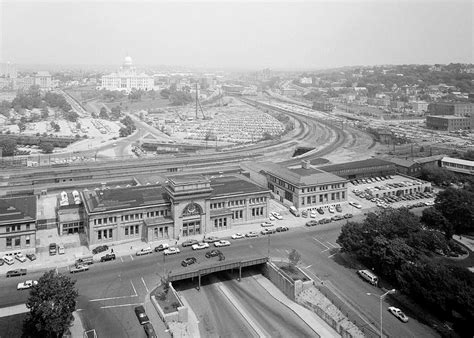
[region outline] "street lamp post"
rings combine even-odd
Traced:
[[[383,336],[383,299],[384,299],[386,295],[390,294],[395,293],[396,290],[394,289],[390,289],[392,290],[389,290],[383,294],[382,295],[378,295],[370,293],[367,293],[367,295],[373,295],[379,298],[380,304],[380,337],[382,338]]]
[[[268,240],[267,253],[267,257],[269,261],[270,259],[270,233],[268,233]]]

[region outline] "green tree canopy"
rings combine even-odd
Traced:
[[[68,329],[73,319],[72,313],[76,310],[76,300],[78,296],[78,292],[75,286],[75,281],[63,274],[57,274],[54,270],[50,270],[43,275],[38,281],[38,285],[33,287],[27,300],[26,305],[30,311],[27,316],[24,323],[26,331],[36,337],[61,337]]]
[[[50,142],[41,142],[39,146],[42,151],[47,154],[49,154],[53,152],[54,148],[53,144]]]
[[[449,187],[438,194],[435,200],[435,208],[452,224],[454,233],[462,233],[474,231],[474,192],[464,189],[458,189]]]
[[[2,151],[2,156],[13,156],[17,147],[17,143],[15,139],[3,138],[1,138],[0,141],[0,148]]]

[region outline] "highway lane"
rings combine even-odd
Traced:
[[[344,301],[364,315],[373,326],[378,327],[379,317],[379,300],[375,297],[367,296],[367,292],[378,294],[381,290],[372,286],[358,278],[355,267],[347,267],[337,262],[338,255],[334,255],[337,246],[335,242],[344,221],[308,228],[304,227],[292,229],[289,233],[270,235],[270,248],[271,256],[276,258],[287,259],[288,253],[292,248],[298,249],[302,256],[301,266],[316,280],[330,281],[341,294]],[[74,275],[80,293],[86,300],[117,297],[130,297],[126,298],[109,300],[115,305],[133,303],[133,288],[130,282],[134,285],[138,295],[144,295],[146,290],[140,278],[143,278],[149,290],[158,283],[163,270],[163,261],[162,254],[155,254],[137,258],[123,257],[124,261],[118,260],[106,263],[97,263],[92,266],[90,271]],[[227,261],[244,257],[266,256],[268,248],[268,238],[261,237],[253,239],[234,240],[230,247],[222,248]],[[434,331],[412,319],[406,324],[400,322],[386,311],[388,304],[384,302],[384,330],[391,335],[397,335],[401,332],[408,337],[420,337],[435,336]],[[16,284],[26,278],[16,278],[6,279],[1,276],[0,302],[1,306],[17,304],[26,301],[26,292],[16,292]],[[205,251],[195,252],[186,247],[179,255],[166,257],[166,271],[185,271],[191,269],[181,267],[180,262],[184,257],[194,256],[199,260],[194,268],[208,266],[213,262],[204,257]],[[38,278],[39,274],[27,275],[27,278]],[[108,302],[104,301],[103,306],[107,306]]]

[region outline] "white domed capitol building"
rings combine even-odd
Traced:
[[[114,91],[122,91],[131,92],[133,89],[138,90],[143,90],[148,91],[153,89],[154,85],[154,80],[152,76],[147,75],[143,73],[137,74],[135,67],[133,67],[133,62],[131,56],[126,56],[122,66],[118,72],[107,75],[102,76],[100,89],[104,89]]]

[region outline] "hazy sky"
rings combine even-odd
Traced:
[[[74,64],[119,65],[128,53],[137,65],[173,65],[215,67],[261,68],[321,68],[334,66],[383,64],[473,62],[473,2],[469,0],[450,0],[434,2],[425,0],[411,1],[336,1],[238,2],[222,1],[218,2],[108,1],[97,2],[73,1],[20,1],[0,0],[0,59],[18,64]]]

